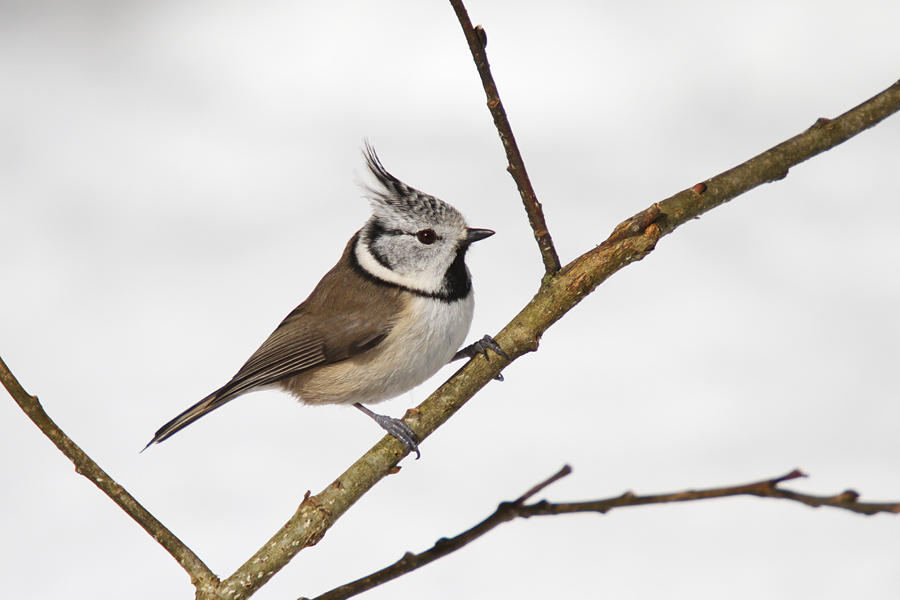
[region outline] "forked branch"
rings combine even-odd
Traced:
[[[880,512],[900,513],[900,503],[866,503],[858,502],[859,495],[853,491],[846,491],[838,495],[826,497],[808,495],[778,488],[782,482],[806,476],[797,469],[780,477],[737,486],[685,491],[676,493],[639,496],[629,492],[615,498],[573,503],[552,503],[545,501],[525,505],[526,501],[554,482],[571,473],[571,469],[567,464],[557,473],[528,491],[515,501],[501,503],[494,512],[484,520],[468,530],[451,538],[441,538],[429,550],[416,554],[408,552],[399,560],[386,568],[317,596],[314,600],[343,600],[354,596],[420,568],[465,546],[491,531],[498,526],[514,519],[582,512],[597,512],[604,514],[615,508],[677,502],[686,502],[747,495],[776,499],[793,500],[813,507],[826,506],[843,509],[870,516]]]

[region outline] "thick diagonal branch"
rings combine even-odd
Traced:
[[[655,204],[620,224],[607,240],[562,268],[558,275],[544,278],[540,289],[531,301],[495,339],[513,359],[535,349],[542,333],[614,273],[651,252],[660,238],[673,232],[680,226],[754,188],[786,177],[790,168],[838,145],[880,122],[900,110],[900,81],[860,105],[832,120],[821,118],[808,130],[754,157],[742,164]]]

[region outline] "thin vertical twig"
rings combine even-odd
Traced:
[[[546,223],[542,207],[536,196],[527,173],[524,163],[491,73],[486,53],[486,35],[482,27],[474,28],[462,0],[449,0],[462,27],[487,96],[487,103],[508,158],[508,170],[518,187],[529,221],[542,256],[546,274],[554,274],[559,271],[561,264]]]

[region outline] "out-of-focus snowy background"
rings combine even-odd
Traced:
[[[305,408],[276,391],[246,396],[143,454],[137,453],[161,424],[226,381],[328,269],[369,211],[353,179],[363,171],[360,147],[367,136],[396,176],[459,207],[473,225],[498,231],[469,255],[479,302],[471,339],[499,331],[536,291],[542,267],[462,33],[448,2],[129,1],[0,1],[0,355],[64,430],[224,578],[292,515],[306,491],[319,492],[382,436],[375,425],[351,408]],[[801,468],[813,476],[791,487],[822,495],[856,488],[866,500],[900,500],[900,409],[896,381],[900,350],[900,116],[665,237],[651,256],[613,277],[545,335],[539,352],[517,361],[421,447],[424,456],[381,484],[338,522],[319,545],[302,553],[255,597],[268,600],[313,596],[467,528],[569,462],[576,471],[540,496],[563,501],[741,483]],[[596,245],[623,219],[871,97],[900,78],[899,5],[895,0],[718,2],[472,2],[471,19],[486,28],[493,72],[564,263]],[[365,598],[683,598],[698,599],[895,598],[900,581],[900,520],[748,498],[512,522],[451,557],[368,594]],[[143,531],[82,477],[7,398],[0,398],[0,571],[8,598],[193,598],[187,575]],[[455,367],[380,409],[397,416],[426,397]]]

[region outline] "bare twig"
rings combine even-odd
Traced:
[[[508,158],[508,170],[516,183],[523,201],[534,235],[539,247],[547,275],[558,272],[561,264],[546,224],[541,204],[538,200],[532,186],[512,130],[501,101],[497,87],[493,79],[486,53],[486,34],[481,26],[474,29],[462,0],[450,0],[467,40],[487,97],[487,103]]]
[[[858,494],[852,491],[847,491],[832,497],[811,496],[777,488],[780,483],[806,476],[797,469],[783,476],[738,486],[646,496],[637,496],[629,492],[618,497],[585,502],[560,504],[543,501],[525,506],[525,501],[559,479],[571,473],[571,468],[567,465],[556,474],[539,484],[515,501],[501,503],[492,515],[468,530],[452,538],[441,538],[429,549],[419,554],[407,553],[397,562],[381,570],[317,596],[314,600],[345,600],[422,567],[463,547],[502,524],[514,519],[582,512],[597,512],[604,514],[615,508],[663,503],[697,501],[718,498],[746,495],[797,501],[814,507],[830,506],[868,515],[881,512],[900,513],[900,503],[878,504],[857,502]]]
[[[337,600],[352,597],[426,565],[461,548],[492,530],[499,525],[519,516],[518,512],[527,500],[548,486],[571,473],[571,467],[565,465],[559,472],[537,485],[514,501],[500,504],[494,513],[470,529],[452,538],[440,538],[431,549],[418,554],[408,552],[397,562],[379,571],[360,579],[334,589],[315,598],[315,600]]]
[[[573,469],[568,465],[564,465],[558,472],[544,481],[538,484],[529,490],[513,502],[514,505],[521,506],[529,499],[547,487],[571,473]]]
[[[181,541],[103,470],[51,420],[39,402],[38,398],[27,393],[0,357],[0,381],[20,407],[39,428],[75,466],[76,471],[92,482],[164,547],[188,573],[197,588],[214,589],[219,580],[206,565]]]
[[[517,516],[525,517],[586,512],[606,513],[615,508],[653,504],[694,501],[745,495],[794,501],[813,507],[829,506],[869,516],[879,513],[900,514],[900,503],[870,503],[858,502],[859,494],[851,490],[832,496],[814,496],[781,489],[777,487],[782,482],[807,476],[799,470],[795,470],[787,474],[776,478],[742,485],[701,490],[691,490],[682,492],[644,496],[637,496],[629,492],[618,497],[601,500],[562,504],[542,502],[522,507]]]

